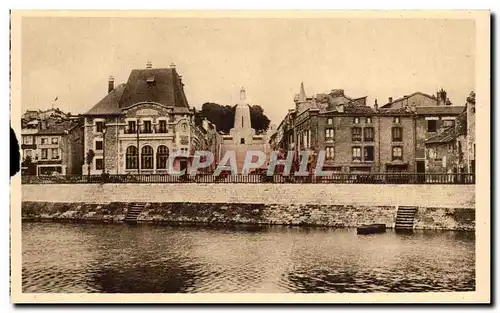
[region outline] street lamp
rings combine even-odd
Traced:
[[[139,136],[140,130],[139,132],[140,125],[140,121],[141,120],[137,119],[136,131],[137,139],[137,158],[136,162],[137,166],[137,173],[140,174],[140,150],[139,143],[140,145]]]

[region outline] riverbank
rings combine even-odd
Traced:
[[[357,227],[364,224],[381,223],[393,229],[397,214],[397,206],[371,206],[304,204],[267,204],[245,203],[200,203],[170,202],[168,203],[147,203],[144,209],[137,218],[138,223],[166,224],[171,225],[205,225],[220,226],[243,225],[255,226],[276,225],[347,228]],[[22,201],[22,221],[81,222],[104,223],[123,223],[129,206],[130,202],[92,203],[46,202]],[[455,208],[417,207],[414,223],[414,229],[454,230],[475,231],[475,210],[471,208]]]

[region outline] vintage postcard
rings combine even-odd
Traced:
[[[486,11],[335,11],[248,11],[11,11],[11,122],[19,143],[20,173],[11,178],[11,256],[12,302],[17,303],[471,303],[490,303],[490,13]]]

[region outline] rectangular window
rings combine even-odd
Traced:
[[[41,150],[41,159],[47,159],[48,157],[48,149],[44,148],[42,149]]]
[[[304,148],[308,148],[309,146],[308,139],[308,135],[307,131],[304,131],[303,134],[303,146]]]
[[[454,152],[455,148],[454,150],[454,144],[453,143],[449,143],[448,146],[448,152]]]
[[[365,121],[367,125],[368,124],[371,124],[372,122],[372,118],[371,117],[367,117]]]
[[[104,128],[104,122],[100,121],[96,121],[95,123],[96,127],[96,132],[98,133],[102,133]]]
[[[352,130],[352,141],[361,141],[362,135],[362,129],[359,127],[353,127]]]
[[[149,120],[145,121],[144,120],[144,125],[143,127],[144,133],[152,133],[151,121],[147,121]]]
[[[98,170],[103,170],[103,159],[101,158],[97,159],[95,159],[95,169]]]
[[[329,128],[325,129],[325,136],[326,140],[333,140],[334,138],[334,129],[332,128]]]
[[[54,159],[58,159],[59,157],[59,149],[55,148],[51,149],[51,158]]]
[[[330,125],[334,124],[333,123],[333,119],[332,118],[328,118],[327,120],[327,124]]]
[[[392,130],[392,141],[395,142],[401,142],[402,140],[402,128],[400,127],[393,127]]]
[[[370,142],[374,141],[374,128],[372,127],[368,127],[364,128],[364,141],[366,141]]]
[[[450,127],[454,126],[455,122],[454,124],[454,120],[444,120],[443,123],[444,127]]]
[[[95,150],[98,151],[103,150],[103,141],[101,140],[97,140],[99,141],[95,141]]]
[[[159,123],[159,131],[157,132],[162,133],[167,133],[167,121],[165,120],[160,120]]]
[[[355,160],[361,160],[361,147],[353,147],[352,150],[352,159]]]
[[[28,150],[30,149],[24,151],[25,157],[26,159],[26,157],[30,157],[31,159],[32,155],[32,150]]]
[[[437,130],[437,121],[435,120],[427,120],[427,132],[436,132]]]
[[[41,138],[41,144],[48,144],[48,138]]]
[[[57,137],[53,137],[51,140],[51,143],[54,144],[58,144],[58,138]]]
[[[326,159],[329,160],[333,160],[334,158],[334,147],[327,147],[326,150]]]
[[[394,122],[396,124],[400,124],[400,117],[394,117],[393,123]]]
[[[33,142],[33,137],[31,136],[23,136],[23,143],[26,144],[32,144]]]
[[[402,147],[400,146],[396,146],[392,147],[392,160],[402,160]]]
[[[132,134],[136,133],[136,121],[128,121],[127,133]]]
[[[359,124],[360,120],[359,117],[354,117],[353,122],[355,124]]]
[[[372,146],[367,146],[365,147],[364,148],[364,161],[373,161],[374,159],[374,147]]]

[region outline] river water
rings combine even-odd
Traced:
[[[136,226],[91,224],[23,223],[22,230],[23,263],[22,276],[23,292],[62,292],[147,293],[205,292],[375,292],[446,291],[470,291],[475,289],[475,238],[472,232],[429,231],[403,235],[390,231],[384,234],[358,236],[353,229],[267,227],[259,229],[221,229],[143,225]]]

